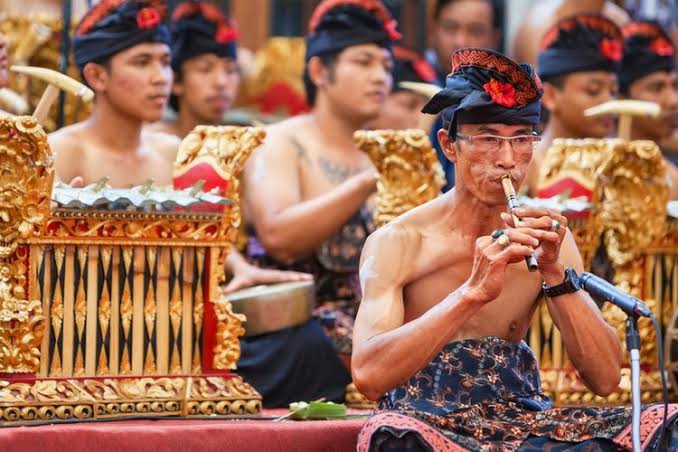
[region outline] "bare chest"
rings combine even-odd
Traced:
[[[541,279],[538,273],[529,273],[523,263],[508,266],[505,275],[505,284],[500,296],[487,304],[472,317],[468,319],[453,340],[491,336],[496,336],[515,341],[521,340],[527,333],[541,288]],[[447,259],[439,256],[440,265],[430,269],[407,285],[404,292],[405,310],[405,320],[409,321],[420,316],[461,286],[469,278],[472,268],[472,255],[470,251],[450,252],[454,257]]]
[[[171,185],[172,175],[172,163],[153,152],[141,155],[120,155],[103,152],[97,154],[92,152],[87,155],[85,164],[83,166],[83,176],[86,184],[92,183],[105,177],[109,179],[110,185],[114,187],[130,187],[142,184],[151,178],[159,186]]]
[[[314,140],[309,140],[302,143],[296,139],[295,144],[296,150],[298,174],[300,182],[301,193],[302,199],[311,199],[327,193],[350,178],[373,168],[373,166],[366,155],[354,149],[347,149],[343,152],[339,149],[334,149],[330,152],[325,151],[330,145]]]

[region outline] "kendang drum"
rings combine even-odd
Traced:
[[[313,281],[301,281],[257,286],[238,291],[224,296],[231,304],[235,313],[244,315],[247,319],[244,324],[245,336],[254,336],[277,331],[303,324],[310,319],[312,310],[315,306],[315,287]]]

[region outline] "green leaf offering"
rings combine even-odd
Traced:
[[[296,420],[338,419],[342,419],[346,418],[347,410],[345,405],[331,402],[313,402],[309,403],[305,402],[296,402],[290,404],[290,418]]]

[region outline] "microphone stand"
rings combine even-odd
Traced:
[[[635,314],[629,314],[626,323],[626,348],[630,355],[631,373],[632,413],[632,439],[634,452],[641,452],[640,431],[641,406],[640,361],[640,336],[638,328],[638,316]]]
[[[603,302],[609,301],[621,308],[627,314],[626,327],[626,347],[630,357],[631,373],[632,419],[632,443],[634,452],[642,452],[640,438],[641,399],[640,368],[640,347],[641,343],[638,325],[638,319],[640,315],[652,315],[647,307],[637,300],[633,299],[631,305],[619,304],[619,300],[614,295],[620,293],[619,290],[597,276],[585,272],[579,275],[579,287],[590,294],[593,299]],[[632,303],[636,300],[638,304]]]

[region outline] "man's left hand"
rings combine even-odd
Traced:
[[[248,263],[244,263],[234,268],[234,273],[232,278],[228,284],[224,289],[224,293],[229,293],[257,285],[299,281],[310,281],[314,278],[312,275],[305,273],[260,268]]]
[[[541,274],[549,273],[562,267],[559,260],[561,245],[565,236],[568,224],[567,218],[557,211],[550,209],[521,207],[514,209],[513,214],[520,219],[518,227],[535,229],[535,235],[541,243],[536,249],[534,255],[537,260]],[[509,227],[516,227],[510,214],[506,213],[501,213],[502,218]]]

